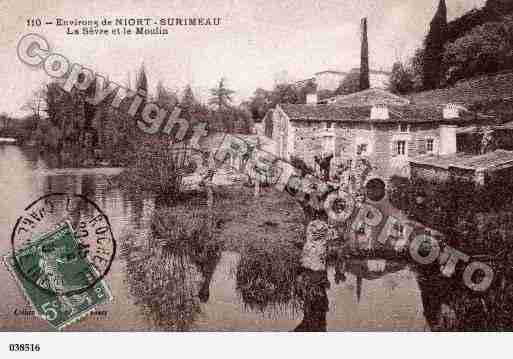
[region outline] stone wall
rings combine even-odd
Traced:
[[[429,180],[443,181],[449,179],[450,175],[449,170],[447,169],[416,163],[411,163],[411,178],[423,178]]]
[[[294,121],[291,123],[294,128],[294,156],[301,158],[305,161],[307,165],[314,167],[315,164],[314,157],[319,154],[324,150],[322,142],[319,137],[320,132],[326,130],[326,122],[306,121]]]
[[[375,125],[375,150],[373,153],[373,162],[378,167],[378,171],[381,176],[388,177],[395,175],[409,176],[409,158],[427,153],[427,144],[426,140],[430,138],[434,140],[434,146],[433,153],[437,153],[439,146],[440,139],[438,126],[432,123],[418,124],[410,124],[408,133],[401,133],[399,127],[399,123],[389,124]],[[397,156],[396,151],[397,141],[406,141],[406,152],[405,156]]]
[[[340,122],[332,123],[332,128],[327,130],[327,123],[318,121],[292,121],[291,124],[294,129],[294,149],[293,154],[305,160],[308,165],[314,166],[314,156],[322,153],[326,148],[321,133],[328,131],[333,131],[335,135],[335,158],[331,165],[335,165],[344,160],[355,158],[357,151],[357,146],[362,143],[366,143],[368,147],[368,153],[367,157],[376,168],[373,172],[374,176],[388,178],[395,174],[409,177],[409,158],[426,153],[426,139],[430,138],[434,139],[434,153],[437,153],[439,146],[439,127],[435,124],[410,124],[408,133],[401,133],[398,124],[372,124],[365,122],[354,123],[348,122]],[[396,143],[395,142],[403,139],[406,143],[406,156],[396,156]]]
[[[283,111],[279,108],[275,109],[277,110],[272,111],[272,134],[271,138],[276,144],[276,148],[274,154],[283,159],[290,160],[290,156],[294,153],[294,128],[291,124],[290,120]]]

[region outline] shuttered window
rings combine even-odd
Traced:
[[[432,139],[427,139],[426,144],[426,149],[428,153],[433,153],[434,151],[434,139],[430,138]]]
[[[396,141],[396,154],[400,156],[402,156],[406,155],[406,141]]]
[[[410,154],[414,154],[415,152],[415,142],[413,141],[408,141],[407,144],[408,148],[407,149],[407,153]]]
[[[427,151],[427,143],[426,139],[418,139],[417,142],[417,149],[419,154],[425,154]]]
[[[392,140],[391,145],[390,151],[391,157],[396,157],[398,155],[397,150],[397,141],[393,141]]]

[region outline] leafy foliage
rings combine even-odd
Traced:
[[[412,72],[408,69],[402,64],[402,63],[398,62],[393,65],[389,88],[391,92],[401,94],[407,93],[412,91],[414,87],[414,83],[413,76]]]
[[[492,22],[481,25],[473,29],[466,35],[447,45],[445,51],[443,59],[444,68],[447,70],[446,76],[449,83],[462,79],[485,73],[492,73],[503,70],[513,69],[513,17],[509,16],[500,22]]]
[[[234,91],[227,88],[225,82],[227,81],[222,77],[219,82],[217,87],[210,90],[211,94],[211,97],[209,101],[209,104],[216,106],[218,110],[222,110],[224,108],[229,107],[233,100],[232,97]]]
[[[164,196],[167,200],[172,201],[177,199],[181,195],[183,187],[183,177],[188,174],[194,172],[196,164],[193,158],[194,152],[183,144],[172,145],[164,134],[163,136],[155,136],[141,141],[138,149],[131,160],[129,167],[123,175],[123,182],[133,191],[145,191]]]
[[[419,222],[444,234],[448,240],[449,244],[454,245],[461,249],[468,246],[468,252],[478,250],[494,251],[510,240],[513,216],[510,204],[513,197],[513,191],[507,183],[507,179],[493,177],[485,187],[470,181],[459,180],[452,178],[446,181],[431,181],[421,178],[408,179],[396,176],[391,178],[388,194],[392,205],[400,209]],[[501,230],[501,234],[488,243],[485,239],[492,235],[491,231]],[[493,225],[494,221],[505,222],[500,227]]]
[[[354,93],[360,91],[360,72],[358,71],[351,71],[348,75],[344,77],[339,86],[335,91],[335,95],[344,95]]]

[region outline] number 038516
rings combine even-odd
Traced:
[[[40,345],[38,344],[9,344],[9,351],[19,352],[24,351],[29,351],[36,352],[40,351]]]

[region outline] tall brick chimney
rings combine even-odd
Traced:
[[[361,54],[360,77],[360,91],[370,88],[369,67],[369,51],[367,29],[367,18],[363,18],[361,22]]]

